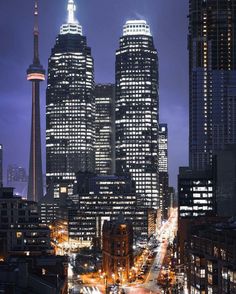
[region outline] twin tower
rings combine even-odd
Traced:
[[[73,0],[68,0],[68,18],[67,23],[62,25],[49,59],[48,68],[48,77],[46,99],[46,147],[47,193],[51,193],[55,199],[59,197],[62,183],[67,183],[68,194],[73,193],[72,188],[78,172],[87,172],[94,173],[96,169],[95,153],[97,136],[95,124],[96,116],[96,107],[93,59],[81,26],[75,17],[76,6]],[[142,198],[142,203],[151,208],[158,208],[158,140],[159,118],[158,73],[158,57],[148,23],[142,20],[127,21],[124,26],[119,48],[116,53],[115,75],[114,126],[108,125],[108,135],[114,132],[115,173],[121,175],[130,174],[136,183],[136,191]],[[28,197],[33,200],[37,201],[43,196],[39,106],[39,84],[45,78],[45,73],[39,61],[38,50],[38,27],[37,23],[38,9],[36,3],[35,8],[34,50],[34,60],[28,71],[28,80],[32,81],[33,95],[30,170]],[[100,143],[104,139],[104,143],[112,144],[111,139],[103,137],[99,138]],[[108,159],[104,152],[104,160]]]

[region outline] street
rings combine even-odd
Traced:
[[[159,245],[153,250],[156,254],[149,271],[146,275],[146,277],[143,283],[139,282],[135,282],[132,286],[128,285],[124,285],[122,287],[125,291],[125,293],[145,294],[146,293],[152,294],[165,293],[157,284],[157,278],[162,268],[164,259],[166,255],[167,251],[168,245],[173,243],[174,238],[177,230],[177,210],[173,210],[173,211],[169,219],[163,224],[156,237],[159,243]],[[91,279],[85,281],[84,279],[82,286],[80,283],[81,280],[76,278],[76,277],[69,267],[69,281],[69,285],[72,289],[70,293],[79,293],[82,289],[83,293],[94,294],[104,293],[104,283],[100,282],[99,283],[95,280]]]

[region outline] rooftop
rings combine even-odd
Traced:
[[[132,35],[142,35],[151,36],[150,26],[149,26],[145,20],[128,20],[124,26],[123,29],[123,36]]]

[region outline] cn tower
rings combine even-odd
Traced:
[[[32,83],[32,111],[31,134],[30,156],[29,167],[28,195],[28,200],[30,200],[38,202],[41,197],[43,197],[43,187],[42,166],[41,143],[40,113],[40,82],[45,80],[45,71],[40,63],[39,56],[39,39],[38,16],[38,3],[39,2],[35,1],[34,12],[34,30],[33,34],[34,44],[34,51],[33,64],[30,65],[27,71],[27,80]]]

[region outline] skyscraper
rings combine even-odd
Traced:
[[[189,42],[190,82],[190,139],[189,143],[190,153],[190,164],[193,169],[203,169],[208,165],[212,163],[212,154],[221,149],[227,144],[236,142],[236,52],[235,48],[236,44],[236,38],[235,34],[236,30],[235,16],[236,12],[236,0],[189,0]]]
[[[114,174],[115,162],[115,89],[114,85],[110,84],[97,84],[95,88],[95,104],[96,114],[95,118],[96,132],[96,173],[109,175]]]
[[[169,186],[168,164],[168,128],[167,124],[160,124],[159,127],[159,182],[160,204],[160,208],[162,213],[162,217],[165,219],[169,218],[168,217],[168,208],[170,207]]]
[[[27,176],[25,168],[15,165],[9,165],[7,171],[7,181],[8,185],[14,182],[27,182]]]
[[[34,34],[33,32],[34,40],[34,53],[33,64],[31,64],[27,71],[27,80],[32,83],[32,114],[31,137],[30,154],[29,171],[28,194],[28,200],[38,201],[43,195],[43,188],[42,169],[41,146],[41,141],[40,118],[40,82],[45,80],[45,71],[40,63],[39,56],[39,40],[38,17],[38,6],[37,1],[35,1],[34,14]]]
[[[0,188],[3,184],[3,146],[4,145],[0,144]]]
[[[116,53],[116,171],[119,173],[130,173],[136,184],[136,191],[145,206],[151,208],[158,208],[158,122],[159,118],[158,75],[158,58],[149,26],[144,20],[132,20],[125,23],[123,30],[123,35],[120,39],[120,46]]]
[[[82,27],[76,19],[74,15],[76,8],[73,0],[68,0],[68,18],[67,23],[62,25],[49,59],[46,110],[46,154],[47,184],[48,192],[53,192],[55,198],[58,198],[60,193],[60,184],[63,180],[68,182],[69,195],[71,194],[76,172],[94,172],[95,168],[95,112],[94,89],[94,78],[93,59],[91,55],[91,50],[87,45],[86,37],[82,35]]]

